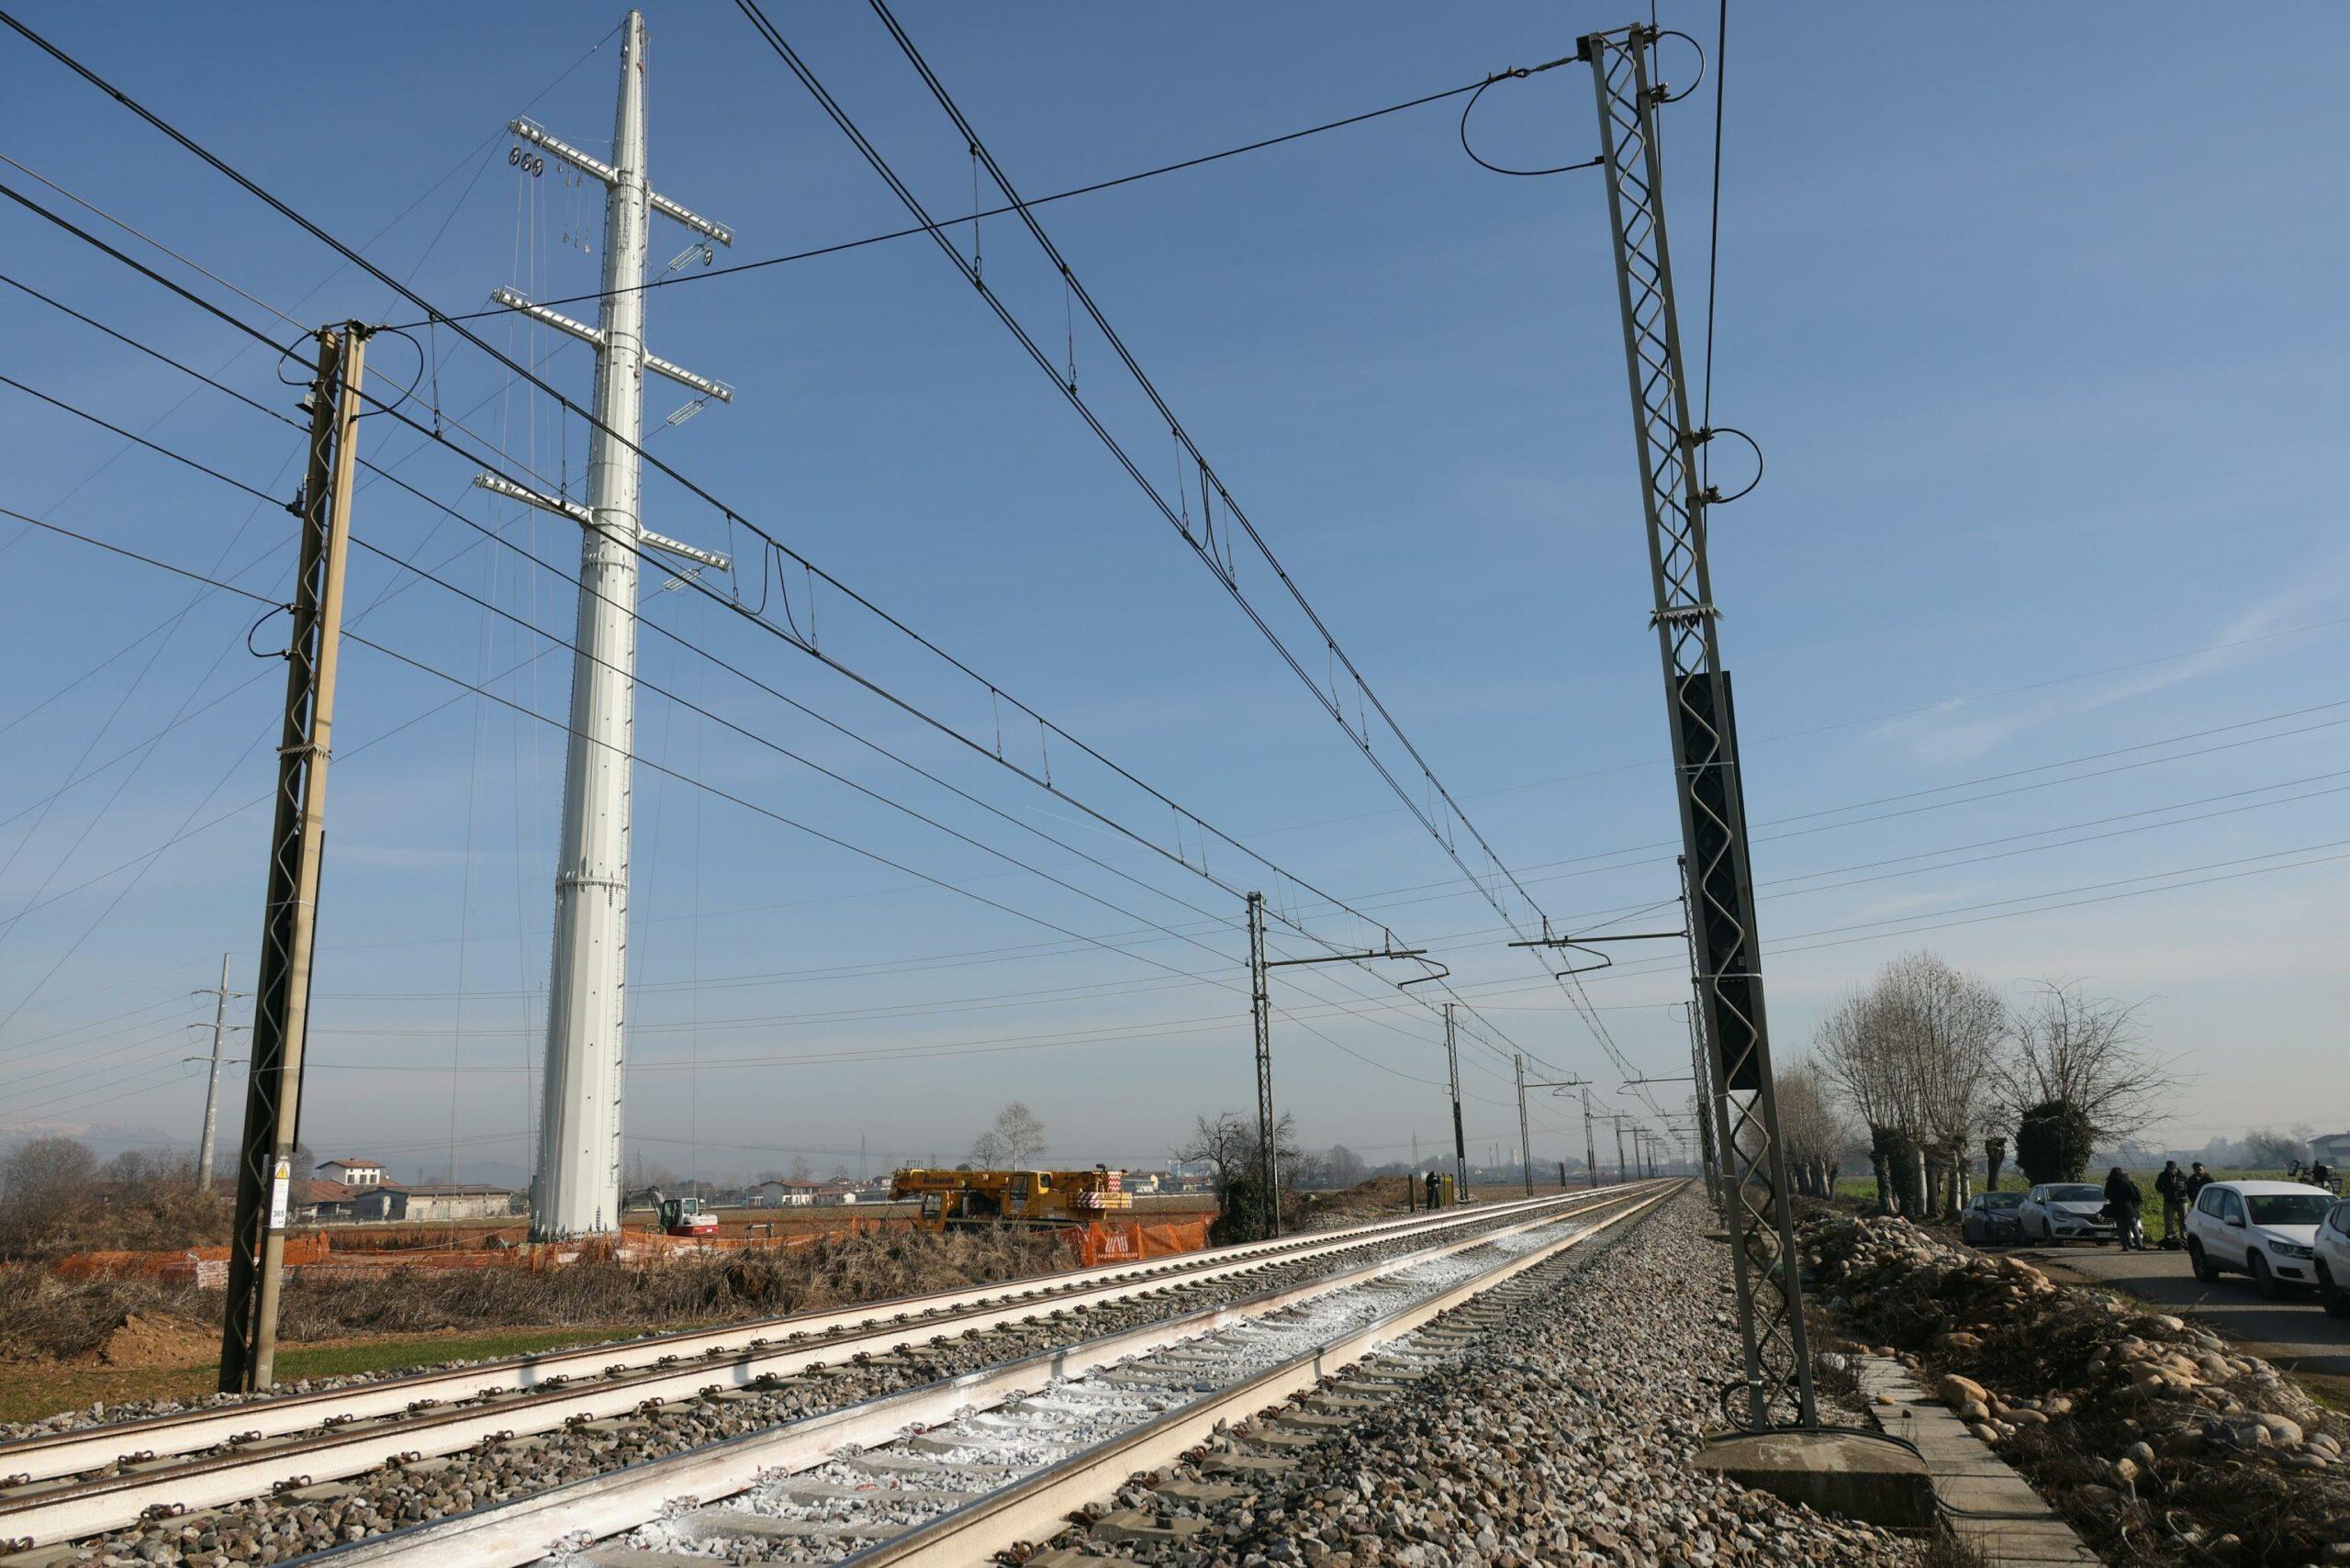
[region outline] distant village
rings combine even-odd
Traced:
[[[289,1193],[289,1209],[297,1224],[421,1223],[503,1218],[529,1213],[529,1193],[493,1184],[400,1182],[390,1179],[382,1162],[363,1157],[340,1157],[317,1162],[313,1175]],[[733,1186],[697,1181],[679,1181],[671,1195],[694,1195],[709,1205],[728,1208],[797,1208],[890,1203],[891,1177],[880,1175],[860,1179],[807,1181],[770,1178]],[[1129,1171],[1124,1178],[1124,1190],[1140,1196],[1211,1193],[1214,1183],[1207,1174],[1180,1174],[1166,1170]],[[649,1186],[624,1199],[627,1207],[651,1210],[653,1201]]]

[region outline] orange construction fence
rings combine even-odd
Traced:
[[[1083,1227],[1073,1227],[1070,1233],[1072,1248],[1083,1266],[1146,1259],[1199,1250],[1207,1246],[1208,1218],[1198,1218],[1161,1222],[1130,1221],[1095,1221]]]

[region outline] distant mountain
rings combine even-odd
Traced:
[[[510,1162],[494,1159],[459,1159],[454,1178],[458,1183],[492,1185],[517,1192],[527,1186],[531,1173],[527,1169]],[[449,1167],[446,1159],[428,1157],[411,1159],[404,1159],[387,1163],[387,1170],[392,1178],[404,1183],[432,1185],[449,1181]]]

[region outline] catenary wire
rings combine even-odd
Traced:
[[[1345,908],[1343,902],[1315,888],[1313,884],[1296,877],[1270,862],[1246,845],[1217,829],[1137,778],[1057,725],[1053,725],[1027,705],[1002,692],[1001,689],[939,646],[897,620],[827,573],[823,573],[802,556],[729,511],[729,522],[737,522],[760,537],[774,549],[789,556],[805,570],[815,576],[821,576],[826,583],[847,596],[853,601],[947,663],[972,680],[986,685],[992,697],[1000,696],[1035,720],[1040,725],[1050,729],[1052,734],[1058,736],[1111,769],[1121,777],[1157,798],[1196,825],[1203,833],[1214,834],[1216,838],[1265,865],[1278,876],[1284,878],[1299,888],[1339,908]],[[998,762],[1046,789],[1058,798],[1079,807],[1107,825],[1163,855],[1169,854],[1164,847],[1127,828],[1070,796],[1066,790],[1054,789],[1049,779],[1040,779],[1020,765],[1006,758],[999,753],[990,753],[987,748],[970,737],[912,704],[828,655],[813,645],[812,638],[804,639],[796,634],[787,633],[761,616],[748,612],[739,601],[731,601],[710,588],[696,576],[682,579],[696,591],[735,610],[748,620],[783,639],[790,645],[797,647],[838,671],[847,678],[929,724],[983,755],[992,755]],[[0,184],[0,195],[5,195],[91,245],[140,272],[160,286],[200,307],[218,319],[264,343],[272,343],[268,337],[211,302],[203,299],[175,282],[164,276],[86,231],[20,194]],[[396,404],[386,406],[379,399],[369,398],[367,401],[375,406],[377,412],[386,413],[414,430],[421,436],[448,447],[477,461],[485,461],[471,454],[465,454],[440,429],[428,429],[420,422],[400,411]],[[532,373],[519,365],[515,362],[486,344],[480,345],[510,368],[518,377],[527,379],[567,408],[577,411],[576,407],[549,387]],[[394,479],[395,484],[457,518],[468,526],[478,528],[478,524],[467,518],[401,481]],[[674,471],[648,455],[645,459],[677,479],[699,496],[714,505],[718,503]],[[631,542],[622,542],[625,547],[632,549],[642,559],[649,559],[642,549]],[[1302,934],[1336,950],[1336,946],[1298,927]],[[1190,868],[1188,861],[1179,855],[1169,856]],[[591,419],[599,430],[610,433],[608,428]],[[378,271],[361,258],[361,264],[372,272]],[[147,442],[150,446],[169,455],[166,450]],[[481,342],[468,331],[464,335],[477,342]],[[13,20],[1,12],[0,20]],[[371,471],[381,474],[373,465],[367,465]],[[333,244],[341,249],[338,242],[329,240],[329,243]],[[406,292],[402,285],[393,284],[395,287],[402,288]],[[1474,1035],[1472,1030],[1472,1036],[1482,1040],[1483,1036]],[[242,176],[232,176],[242,182]],[[241,398],[241,394],[230,394]]]
[[[959,271],[1166,520],[1223,584],[1238,607],[1364,754],[1365,757],[1462,871],[1505,919],[1513,917],[1462,858],[1450,838],[1402,785],[1368,741],[1368,727],[1359,735],[1332,692],[1326,694],[1228,572],[1190,529],[1082,396],[1064,380],[1047,354],[972,267],[917,197],[753,0],[737,0],[738,8],[936,243],[943,255]],[[1225,506],[1226,518],[1239,525],[1325,643],[1334,665],[1342,663],[1358,689],[1419,767],[1424,778],[1503,878],[1510,874],[1395,722],[1254,526],[1214,474],[1213,468],[1031,211],[1019,209],[1020,197],[1004,173],[884,5],[873,7],[1026,228],[1099,331]],[[1612,1057],[1618,1054],[1604,1023],[1595,1014],[1585,1023]]]

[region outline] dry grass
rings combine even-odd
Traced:
[[[522,1269],[392,1271],[364,1276],[295,1278],[285,1291],[282,1323],[286,1341],[312,1343],[355,1336],[520,1327],[611,1327],[621,1331],[780,1315],[1019,1278],[1073,1266],[1067,1246],[1052,1234],[1000,1232],[862,1234],[786,1251],[689,1257],[651,1267],[595,1260],[538,1274]],[[58,1280],[37,1264],[0,1264],[0,1359],[71,1361],[92,1353],[131,1313],[158,1314],[209,1324],[220,1315],[220,1293],[142,1279]]]
[[[1949,1533],[1938,1533],[1929,1540],[1919,1560],[1919,1568],[1994,1568],[1994,1561],[1979,1547]]]
[[[234,1190],[222,1184],[202,1193],[180,1182],[95,1185],[73,1201],[0,1204],[0,1260],[44,1260],[76,1252],[107,1250],[164,1250],[225,1243],[230,1238]]]

